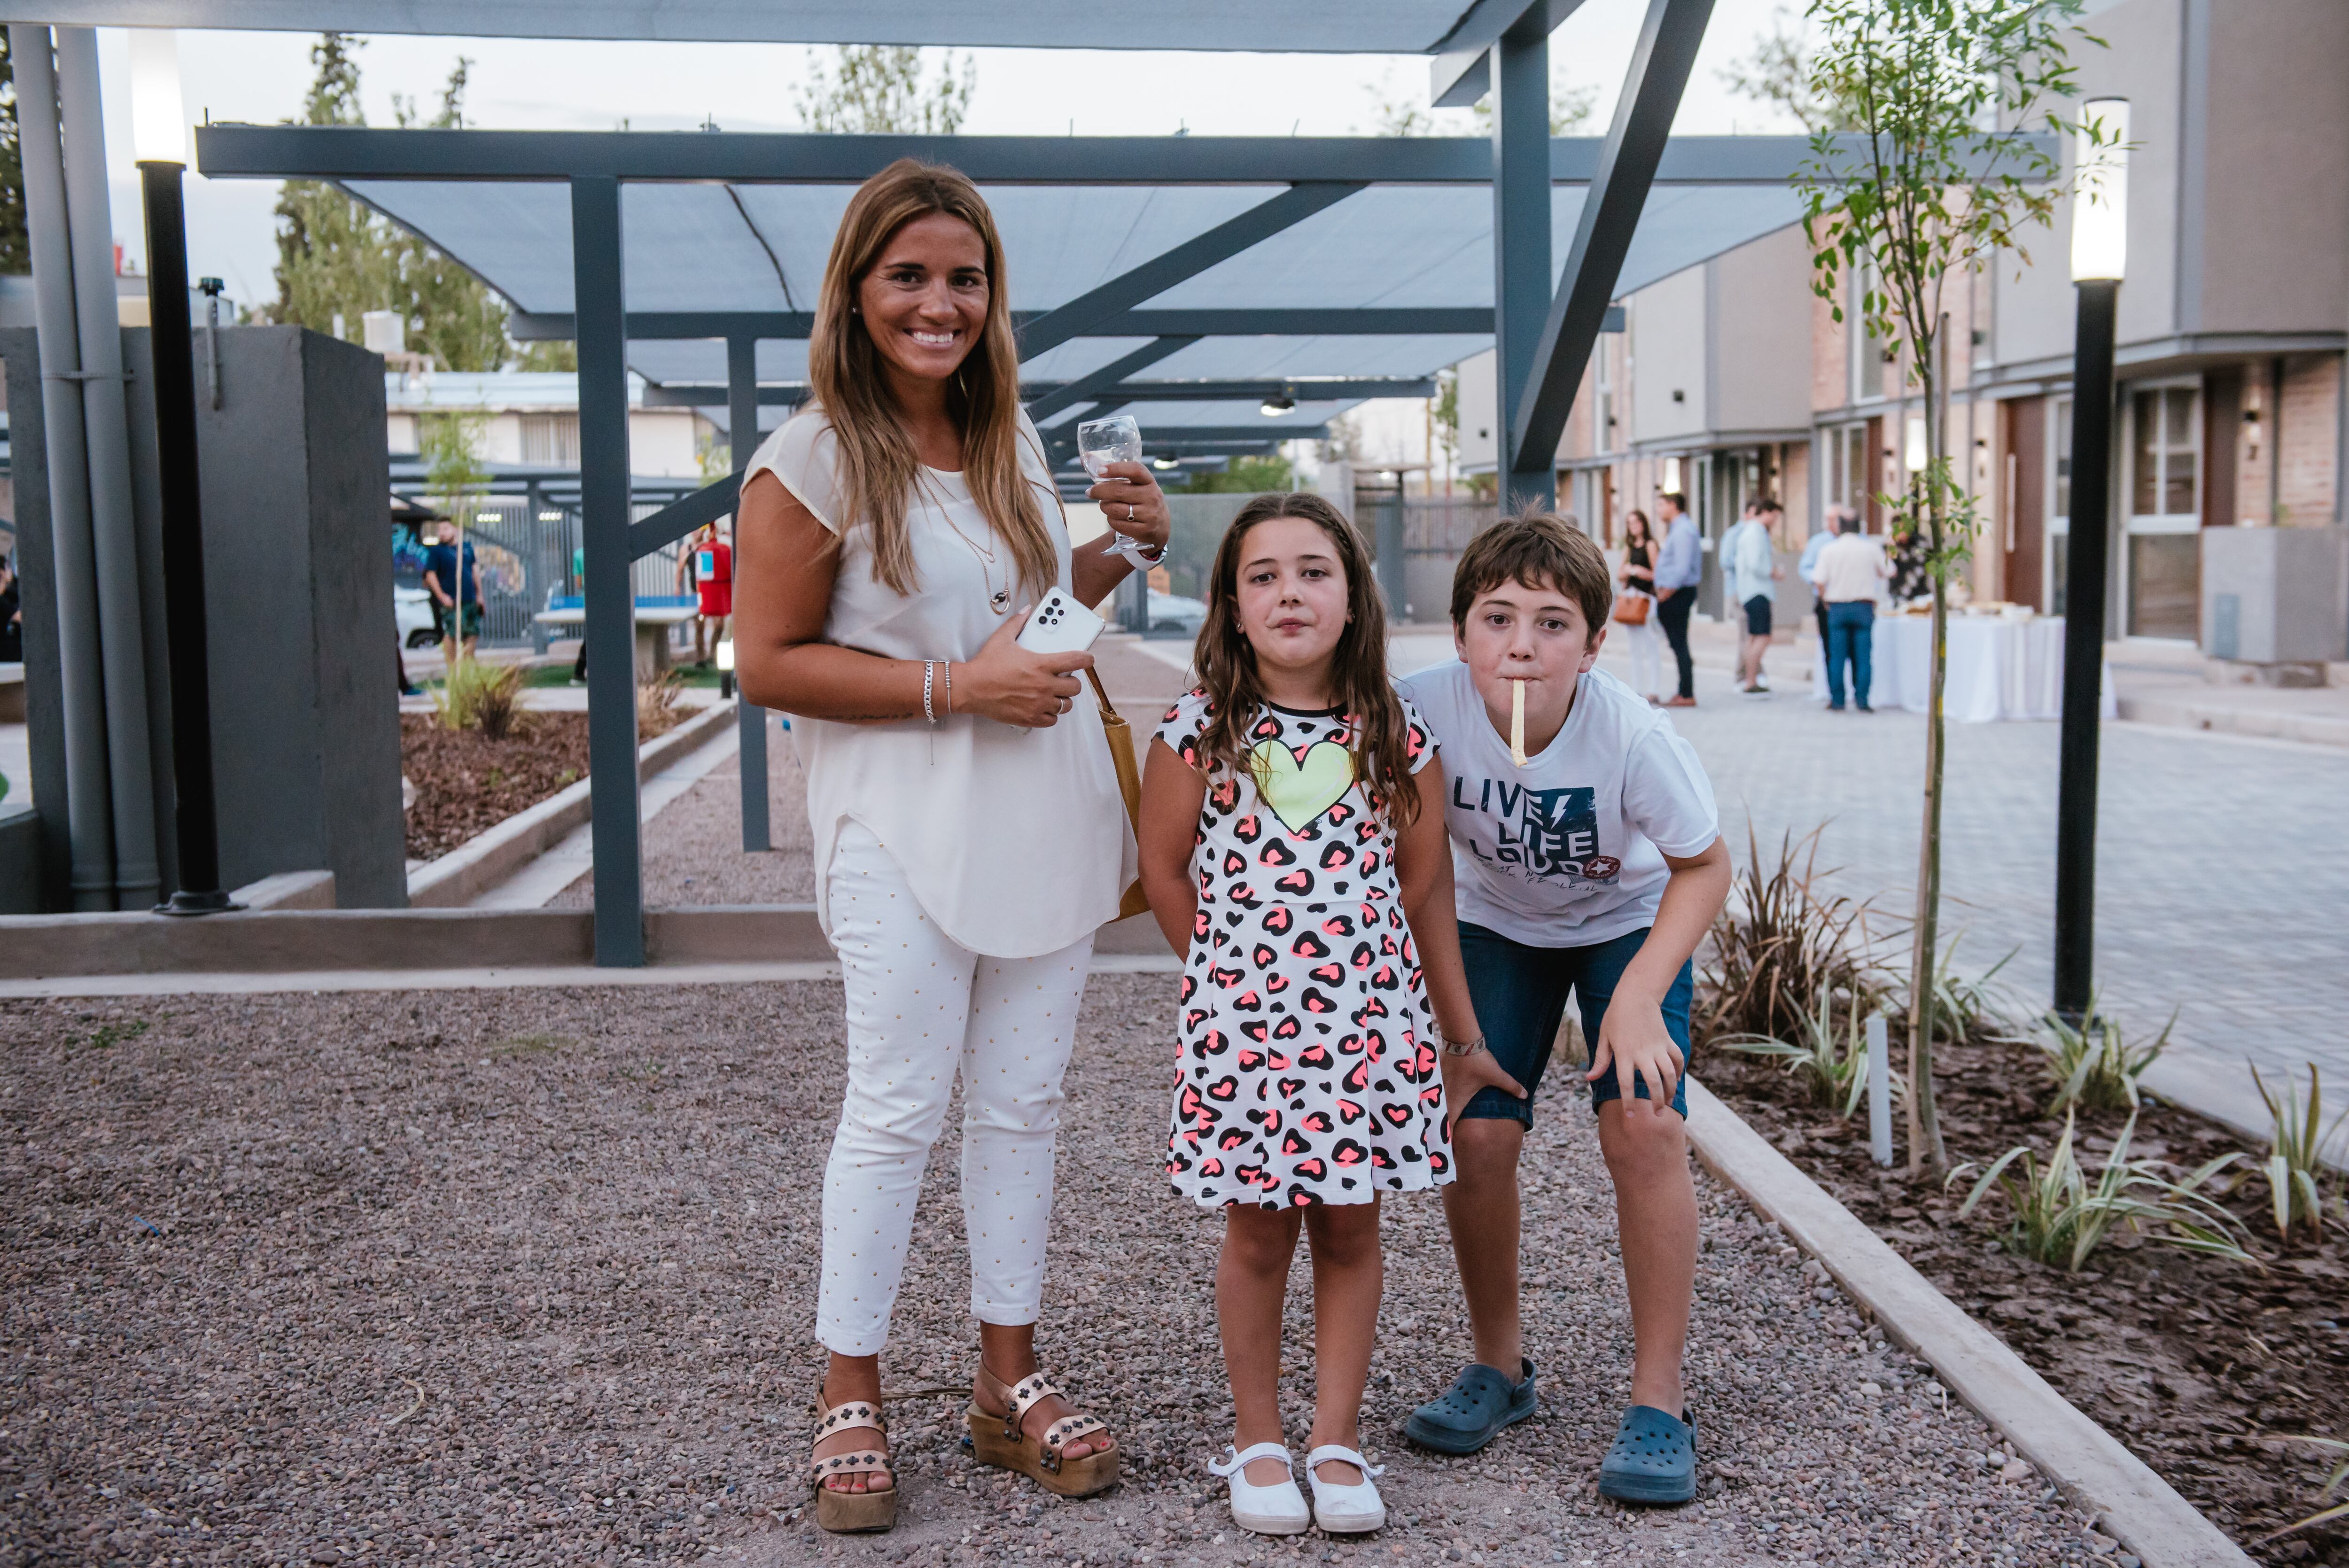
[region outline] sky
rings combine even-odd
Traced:
[[[983,49],[967,52],[978,69],[965,134],[1203,135],[1370,134],[1381,104],[1427,104],[1430,64],[1426,57]],[[802,46],[635,43],[372,36],[357,52],[367,122],[395,124],[395,95],[433,109],[454,61],[471,60],[467,123],[488,129],[799,129],[792,92],[821,52]],[[187,117],[270,123],[296,118],[314,74],[308,34],[181,31],[178,53]],[[275,182],[207,179],[191,172],[187,191],[191,273],[223,278],[230,301],[248,305],[274,299]],[[1770,30],[1785,0],[1719,0],[1674,129],[1681,134],[1782,133],[1800,129],[1723,88],[1719,71]],[[1553,79],[1561,86],[1597,87],[1591,134],[1604,130],[1633,49],[1647,0],[1590,0],[1552,36]],[[144,243],[130,140],[127,33],[99,30],[113,220],[129,266],[143,271]],[[1414,457],[1424,417],[1414,402],[1400,409],[1370,408],[1367,423],[1396,443],[1395,459]],[[1454,135],[1473,132],[1466,112],[1439,115]]]

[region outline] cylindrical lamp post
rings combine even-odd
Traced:
[[[2087,1019],[2094,991],[2094,901],[2103,639],[2108,574],[2108,494],[2116,304],[2126,262],[2128,106],[2125,98],[2087,101],[2078,139],[2071,269],[2077,294],[2062,717],[2060,727],[2054,985],[2055,1014],[2076,1026]]]
[[[209,698],[206,610],[191,313],[182,190],[187,139],[173,32],[134,28],[130,33],[134,150],[141,176],[149,268],[149,294],[171,711],[178,886],[158,913],[193,916],[235,907],[221,885]]]

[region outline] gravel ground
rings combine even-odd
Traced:
[[[1125,1484],[1098,1501],[1067,1505],[961,1457],[956,1398],[902,1398],[893,1409],[905,1516],[894,1536],[830,1540],[801,1520],[820,1170],[840,1090],[838,987],[822,983],[628,992],[559,990],[0,1003],[6,1144],[1,1154],[0,1563],[596,1563],[636,1560],[1159,1563],[1898,1562],[2079,1563],[2100,1542],[1917,1365],[1885,1348],[1775,1233],[1709,1181],[1692,1373],[1705,1459],[1704,1501],[1681,1511],[1630,1512],[1595,1497],[1595,1470],[1626,1392],[1628,1332],[1606,1181],[1587,1110],[1547,1096],[1528,1150],[1529,1322],[1546,1377],[1541,1414],[1469,1461],[1415,1455],[1393,1433],[1402,1415],[1456,1370],[1465,1336],[1436,1202],[1392,1206],[1384,1338],[1364,1423],[1394,1522],[1363,1542],[1237,1538],[1205,1463],[1229,1433],[1209,1295],[1217,1223],[1178,1201],[1154,1171],[1173,1020],[1169,978],[1097,976],[1071,1073],[1042,1351],[1049,1370],[1113,1422],[1128,1453]],[[967,1380],[973,1354],[950,1146],[934,1160],[885,1374],[892,1389]],[[1301,1256],[1289,1328],[1291,1440],[1308,1414],[1310,1356]]]
[[[790,734],[771,722],[769,731],[770,853],[746,854],[741,850],[740,758],[722,762],[658,813],[643,829],[644,903],[654,907],[761,903],[804,903],[813,902],[812,852],[803,777]],[[593,872],[579,877],[549,902],[549,908],[593,908]]]

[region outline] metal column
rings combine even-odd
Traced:
[[[742,847],[747,853],[771,850],[770,813],[767,712],[741,697],[738,672],[737,695],[740,743],[739,758]],[[757,408],[756,338],[740,335],[728,338],[730,453],[732,471],[738,478],[744,472],[759,443]],[[739,583],[741,567],[741,536],[737,510],[737,524],[733,528],[734,581]]]
[[[10,28],[11,54],[16,71],[28,236],[33,259],[47,462],[65,756],[72,908],[78,913],[114,909],[112,841],[98,595],[81,395],[81,370],[57,96],[49,28],[18,24]]]
[[[2109,487],[2117,281],[2078,282],[2074,397],[2063,703],[2060,726],[2053,1001],[2057,1015],[2076,1025],[2085,1019],[2094,997],[2095,838],[2097,810],[2102,663],[2110,544]]]
[[[580,419],[580,500],[585,562],[585,637],[587,645],[595,964],[608,966],[638,966],[647,962],[643,916],[630,524],[630,477],[619,181],[611,175],[574,177],[571,194]]]
[[[1493,48],[1495,321],[1498,465],[1505,488],[1500,500],[1505,511],[1520,503],[1548,507],[1555,501],[1554,472],[1519,473],[1514,438],[1552,295],[1552,236],[1547,33],[1538,15],[1518,22]]]
[[[87,27],[64,27],[56,33],[67,189],[80,342],[81,381],[108,738],[108,767],[112,803],[116,907],[137,910],[153,906],[161,893],[156,829],[158,799],[154,787],[138,544],[132,497],[126,383],[112,252],[113,245],[95,31]]]

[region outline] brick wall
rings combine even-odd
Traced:
[[[2277,454],[2281,466],[2278,525],[2324,525],[2333,521],[2337,480],[2339,398],[2342,361],[2339,355],[2294,356],[2286,360],[2282,412],[2282,433]]]

